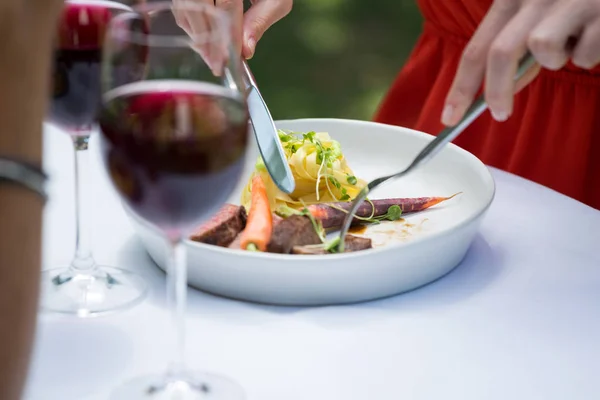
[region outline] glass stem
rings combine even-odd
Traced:
[[[187,271],[184,244],[180,237],[175,240],[170,241],[169,249],[167,275],[167,300],[171,315],[172,320],[174,347],[171,363],[169,366],[168,374],[175,377],[182,374],[185,370],[185,342],[186,338],[185,323],[185,316],[187,289]]]
[[[78,273],[85,273],[94,269],[96,265],[92,255],[91,244],[90,226],[88,207],[90,206],[86,188],[89,181],[89,153],[88,148],[89,136],[73,136],[75,159],[74,178],[75,176],[75,201],[76,223],[76,246],[74,258],[70,266]]]

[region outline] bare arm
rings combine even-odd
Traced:
[[[0,86],[0,156],[17,157],[41,166],[42,142],[41,130],[48,97],[51,49],[56,17],[63,0],[1,0],[0,5]],[[19,400],[21,396],[29,364],[29,359],[34,332],[38,298],[41,244],[42,202],[35,194],[15,185],[0,183],[0,400]]]

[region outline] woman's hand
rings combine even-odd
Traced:
[[[254,54],[257,42],[261,39],[266,30],[289,13],[292,10],[293,0],[250,0],[252,5],[244,15],[244,0],[192,0],[200,3],[204,3],[213,5],[228,12],[232,20],[232,29],[234,42],[240,50],[243,57],[247,59],[251,58]],[[189,21],[193,31],[193,24],[204,24],[204,21],[193,21]],[[172,0],[176,3],[184,3],[191,0]]]
[[[498,121],[506,121],[513,111],[513,95],[532,81],[539,72],[540,66],[552,70],[560,70],[571,58],[575,65],[587,69],[592,68],[600,63],[600,0],[495,0],[488,12],[465,49],[446,101],[442,115],[442,123],[449,126],[455,125],[462,117],[483,83],[485,88],[485,98],[494,119]],[[529,48],[538,64],[518,82],[514,82],[518,62]]]

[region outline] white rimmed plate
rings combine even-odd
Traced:
[[[486,166],[471,154],[451,144],[429,163],[405,178],[381,187],[371,194],[370,198],[441,196],[460,195],[425,212],[405,215],[403,221],[385,223],[368,228],[363,234],[372,238],[375,249],[345,254],[317,255],[288,255],[253,253],[187,241],[188,279],[190,285],[211,293],[247,301],[284,305],[327,305],[365,301],[401,293],[429,283],[450,272],[464,258],[493,199],[495,189],[493,179]],[[301,119],[276,122],[277,128],[296,131],[322,131],[339,141],[350,166],[356,175],[366,180],[402,170],[420,150],[431,140],[432,136],[408,129],[369,122],[337,119]],[[130,215],[135,230],[152,258],[160,268],[165,269],[165,241],[154,230]],[[258,152],[253,140],[248,154],[247,172],[229,201],[239,205],[239,196],[253,168]]]

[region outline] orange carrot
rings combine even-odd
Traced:
[[[381,199],[363,202],[359,207],[355,215],[360,218],[379,217],[384,216],[392,206],[398,206],[403,214],[422,211],[454,197],[460,193],[447,197],[399,198]],[[321,221],[323,228],[327,229],[340,227],[352,202],[338,202],[332,203],[313,204],[307,207],[309,211],[315,219]],[[355,219],[352,223],[365,222],[364,220]]]
[[[240,245],[242,249],[257,251],[266,251],[272,233],[273,225],[272,215],[264,183],[260,175],[256,174],[252,179],[251,194],[251,204],[248,214],[246,226],[241,235]]]

